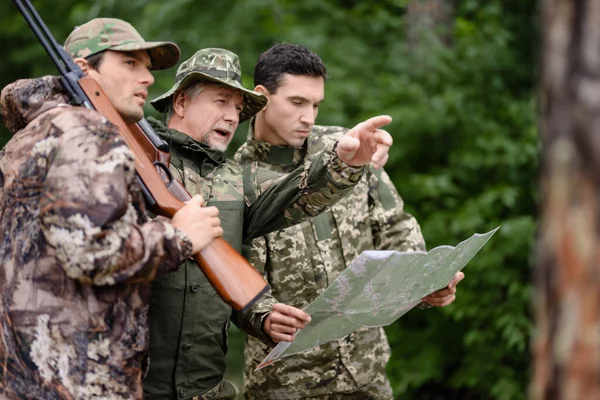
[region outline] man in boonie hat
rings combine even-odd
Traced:
[[[243,87],[241,79],[241,67],[237,55],[225,49],[215,48],[206,48],[198,51],[189,59],[183,62],[179,67],[176,74],[175,83],[171,89],[151,102],[155,109],[166,114],[168,125],[181,127],[180,131],[186,133],[201,142],[216,150],[225,151],[233,136],[238,124],[252,117],[266,105],[267,100],[266,96]],[[188,120],[183,123],[182,116],[185,109],[184,103],[197,105],[201,109],[200,113],[188,116]],[[227,99],[228,112],[223,106],[217,107],[212,107],[208,104],[213,97]],[[198,96],[204,91],[204,95]]]
[[[176,44],[164,41],[156,42],[146,42],[132,25],[122,20],[113,18],[96,18],[74,29],[65,42],[64,47],[78,65],[82,68],[83,72],[98,81],[109,100],[128,124],[136,122],[143,117],[143,106],[148,94],[148,87],[155,81],[149,70],[159,70],[172,67],[179,61],[180,51]]]
[[[247,120],[268,105],[265,95],[244,88],[241,81],[241,70],[238,57],[229,50],[210,48],[198,51],[178,68],[174,85],[168,92],[150,102],[157,110],[165,113],[165,123],[152,118],[147,119],[160,136],[170,144],[171,161],[170,170],[191,194],[202,194],[208,204],[218,207],[224,239],[239,252],[255,238],[278,229],[283,229],[317,215],[341,198],[362,176],[365,164],[371,161],[371,156],[358,160],[350,154],[348,144],[340,142],[315,155],[311,162],[283,175],[250,165],[244,168],[225,158],[224,153],[240,121]],[[276,302],[268,292],[244,315],[235,312],[218,296],[194,262],[188,260],[179,270],[152,283],[149,316],[150,330],[149,371],[143,383],[145,400],[170,399],[235,399],[236,390],[233,384],[224,380],[228,325],[231,319],[247,333],[260,339],[265,345],[272,346],[277,342],[294,340],[296,334],[311,318],[300,309]],[[371,129],[364,124],[350,131],[359,146],[363,146],[365,138],[371,134]]]

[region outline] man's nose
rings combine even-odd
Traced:
[[[150,70],[146,69],[145,69],[141,77],[141,83],[145,84],[145,85],[149,86],[153,84],[155,80]]]
[[[240,112],[238,110],[235,106],[231,106],[233,107],[228,107],[226,112],[224,116],[224,120],[230,123],[235,124],[239,123]]]
[[[311,108],[304,111],[302,115],[300,120],[301,122],[310,126],[313,126],[315,123],[317,112],[317,111]]]

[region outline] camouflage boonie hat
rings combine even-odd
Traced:
[[[202,81],[212,82],[241,90],[244,97],[244,107],[240,115],[240,123],[252,117],[266,105],[268,99],[263,94],[244,88],[241,79],[241,67],[237,55],[225,49],[215,48],[200,49],[189,59],[181,63],[177,71],[174,86],[168,91],[150,102],[158,112],[164,112],[171,101],[173,96],[178,90],[183,89],[195,82]]]
[[[132,25],[120,19],[108,18],[96,18],[75,28],[66,40],[64,47],[72,58],[85,58],[106,50],[119,51],[125,51],[148,50],[152,64],[151,69],[156,70],[166,69],[176,65],[180,57],[180,51],[177,45],[171,42],[146,42]]]

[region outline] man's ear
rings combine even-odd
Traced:
[[[88,72],[91,67],[88,61],[84,58],[75,58],[73,61],[80,67],[85,75],[88,75]]]
[[[177,91],[174,95],[172,99],[173,105],[173,112],[181,118],[184,118],[185,110],[188,104],[187,103],[187,99],[184,92],[182,91]]]
[[[269,96],[270,93],[269,92],[266,87],[265,87],[262,85],[257,85],[254,89],[254,91],[258,92],[266,96]]]
[[[264,95],[268,98],[270,94],[270,93],[267,88],[262,85],[257,85],[254,89],[254,91],[260,93]],[[268,101],[267,103],[261,110],[261,111],[265,110],[268,106]]]

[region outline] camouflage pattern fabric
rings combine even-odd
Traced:
[[[180,51],[177,45],[171,42],[146,42],[132,25],[122,20],[113,18],[96,18],[75,28],[66,40],[64,47],[73,59],[78,58],[86,58],[106,50],[126,52],[128,51],[147,50],[151,59],[152,65],[151,69],[156,70],[166,69],[176,65],[180,57]]]
[[[113,125],[95,111],[70,106],[57,77],[18,81],[3,89],[0,99],[0,110],[6,126],[15,134],[0,153],[0,293],[0,399],[142,399],[142,362],[148,346],[148,312],[149,282],[156,276],[176,269],[191,253],[192,246],[188,237],[162,218],[146,223],[143,199],[135,177],[133,157]]]
[[[350,262],[364,250],[373,249],[407,251],[424,250],[425,246],[419,225],[414,218],[403,210],[403,202],[386,173],[370,168],[351,193],[324,213],[302,224],[269,234],[254,241],[249,259],[265,276],[272,288],[272,294],[278,301],[303,308],[319,296]],[[247,336],[245,348],[245,381],[244,392],[247,399],[295,399],[304,398],[327,399],[392,399],[392,391],[385,374],[385,367],[390,356],[390,349],[383,328],[362,328],[347,337],[281,360],[257,372],[252,372],[273,347]],[[236,153],[235,160],[243,165],[258,161],[260,166],[283,173],[311,159],[320,149],[339,139],[346,128],[314,126],[304,148],[272,146],[267,143],[256,141],[251,127],[248,140]]]
[[[200,396],[196,396],[192,397],[192,400],[235,400],[238,390],[236,386],[232,382],[224,380],[214,387],[207,392]]]
[[[224,85],[231,88],[240,90],[244,98],[244,107],[240,114],[240,123],[252,117],[264,107],[267,103],[267,97],[260,93],[244,88],[241,79],[241,68],[238,56],[229,50],[217,48],[209,48],[199,50],[190,58],[181,63],[177,71],[175,79],[175,83],[171,89],[157,98],[150,102],[159,112],[164,112],[169,104],[172,100],[172,96],[179,90],[187,87],[196,82],[203,81]]]
[[[170,170],[175,178],[181,181],[191,194],[202,194],[207,204],[218,208],[225,240],[240,253],[244,244],[259,236],[296,224],[320,213],[350,191],[354,184],[360,181],[365,168],[347,166],[336,155],[333,142],[313,158],[312,162],[283,174],[259,168],[255,162],[243,167],[230,160],[226,160],[222,152],[212,150],[183,133],[167,127],[155,118],[147,118],[151,125],[171,147],[171,161]],[[263,320],[275,302],[269,295],[264,296],[244,315],[233,313],[230,307],[221,300],[194,263],[187,261],[185,266],[178,271],[154,282],[152,288],[150,315],[151,336],[150,351],[150,370],[144,382],[145,399],[187,399],[205,395],[222,381],[225,370],[224,358],[227,351],[227,332],[231,318],[247,333],[257,337],[259,341],[271,343],[270,339],[262,330]]]

